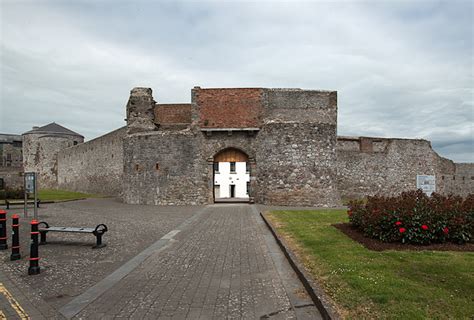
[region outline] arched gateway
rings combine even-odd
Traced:
[[[157,104],[153,98],[151,88],[136,88],[132,90],[127,107],[127,130],[123,144],[123,196],[126,203],[166,205],[199,205],[212,203],[223,198],[233,202],[240,199],[267,205],[335,206],[340,204],[336,181],[336,142],[337,92],[294,89],[236,88],[219,88],[205,89],[197,87],[191,91],[191,104]]]
[[[241,151],[235,148],[228,148],[219,152],[214,156],[213,163],[213,184],[214,202],[248,202],[250,193],[250,165],[248,155]]]

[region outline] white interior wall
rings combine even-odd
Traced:
[[[230,169],[230,162],[219,162],[219,173],[215,172],[214,179],[214,186],[219,185],[219,194],[215,194],[216,198],[230,198],[230,185],[235,185],[235,198],[248,198],[249,196],[247,193],[247,184],[250,180],[250,175],[246,171],[246,162],[236,162],[236,172],[231,174]]]

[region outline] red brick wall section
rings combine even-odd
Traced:
[[[200,107],[200,127],[205,128],[242,128],[261,127],[262,103],[262,89],[258,88],[240,88],[238,89],[198,89],[196,97],[198,106]]]
[[[191,123],[191,104],[157,104],[154,109],[155,117],[155,123],[162,125],[182,124],[186,124]]]

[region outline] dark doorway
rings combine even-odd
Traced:
[[[230,185],[230,196],[231,198],[235,198],[235,185]]]

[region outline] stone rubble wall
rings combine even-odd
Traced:
[[[136,204],[175,205],[197,205],[207,203],[209,182],[207,172],[207,163],[200,149],[200,133],[194,132],[188,129],[177,131],[158,131],[150,133],[139,133],[127,135],[124,140],[124,164],[123,199],[125,203]]]
[[[7,188],[12,188],[16,189],[18,188],[22,188],[24,183],[23,180],[23,171],[21,167],[0,167],[0,177],[4,182],[4,186]]]
[[[167,205],[204,204],[213,202],[213,158],[219,152],[227,148],[237,148],[249,156],[251,175],[250,195],[258,204],[336,206],[341,204],[336,186],[335,158],[337,109],[337,99],[336,92],[275,89],[195,89],[192,95],[193,123],[181,130],[153,130],[138,132],[128,132],[124,144],[124,199],[125,203]],[[218,129],[243,127],[261,128],[260,132],[226,131],[201,132],[202,128],[208,129],[212,127]],[[246,121],[234,123],[229,114],[234,114],[233,109],[239,107],[239,102],[247,106],[238,114]],[[288,113],[293,113],[293,117],[284,117]],[[204,118],[211,120],[204,125]]]
[[[22,145],[16,146],[12,143],[3,143],[5,144],[0,144],[0,168],[5,167],[13,167],[22,168],[22,163],[23,159],[22,152]],[[10,155],[10,159],[9,160],[8,155]]]
[[[264,89],[264,125],[258,135],[258,146],[256,160],[256,165],[258,169],[257,183],[258,194],[254,195],[257,203],[277,205],[327,206],[331,207],[340,205],[340,198],[336,183],[336,169],[334,165],[336,161],[337,92],[290,89]]]
[[[444,194],[454,194],[459,195],[465,197],[469,194],[474,194],[474,163],[455,163],[455,174],[441,174],[440,177],[437,177],[437,183],[439,180],[439,184],[438,192]]]
[[[37,133],[29,133],[23,135],[23,164],[25,172],[39,172],[38,179],[38,188],[43,188],[54,189],[58,188],[58,153],[63,150],[73,145],[75,140],[79,144],[83,142],[83,137],[75,135],[56,133],[47,134]]]
[[[148,131],[153,131],[157,129],[154,117],[155,102],[152,95],[152,89],[148,88],[143,88],[139,87],[131,90],[130,97],[126,107],[127,113],[127,132],[131,134],[132,133]]]
[[[123,139],[126,132],[126,126],[116,130],[97,138],[84,143],[61,150],[58,154],[58,187],[61,189],[80,192],[100,194],[112,196],[120,196],[122,191],[123,177]]]
[[[337,146],[337,186],[343,199],[361,198],[365,196],[378,194],[390,196],[405,191],[416,189],[416,175],[434,175],[436,179],[436,192],[444,194],[455,193],[463,196],[473,192],[471,176],[473,164],[463,166],[441,157],[433,150],[429,141],[417,139],[397,139],[362,137],[338,137]],[[464,180],[459,174],[464,171]]]

